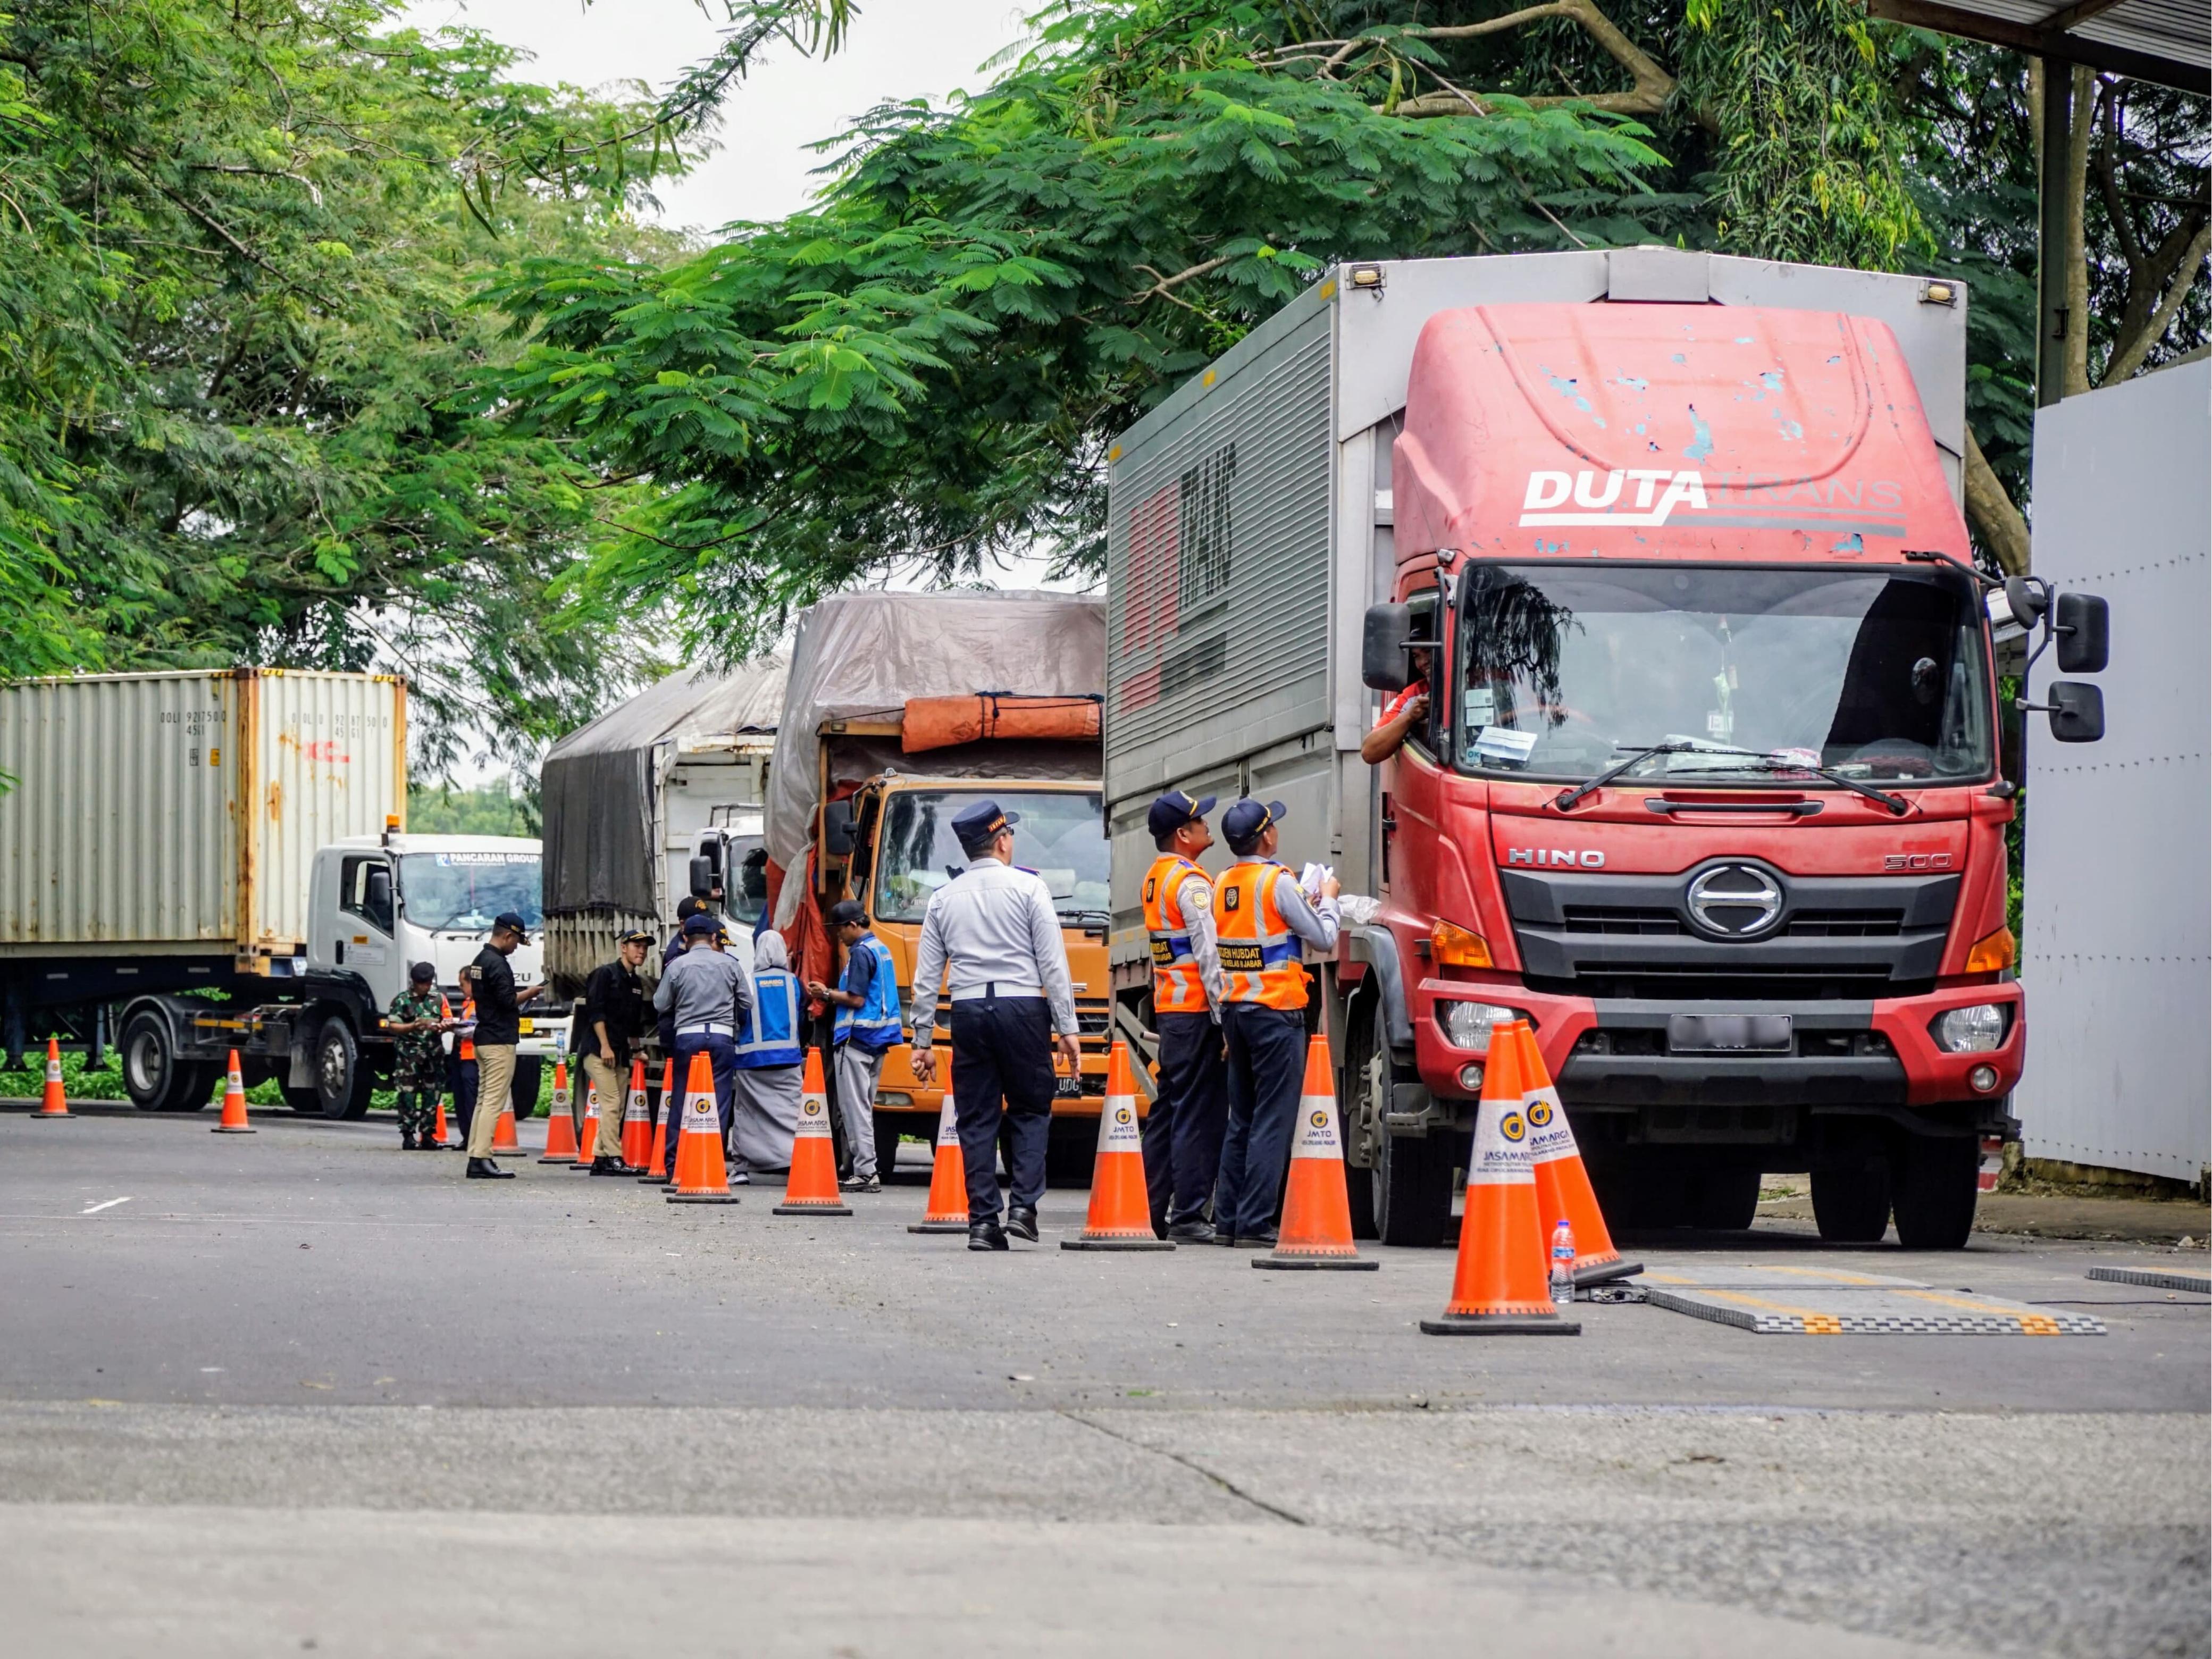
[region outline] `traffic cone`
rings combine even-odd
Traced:
[[[67,1106],[62,1076],[58,1041],[49,1036],[41,1107],[33,1115],[40,1118],[59,1119],[71,1117]]]
[[[1494,1032],[1478,1109],[1451,1300],[1441,1317],[1419,1322],[1422,1332],[1436,1334],[1579,1334],[1580,1324],[1559,1316],[1551,1298],[1545,1244],[1538,1214],[1534,1177],[1527,1151],[1528,1125],[1523,1115],[1521,1055],[1517,1042],[1498,1041]]]
[[[653,1134],[642,1181],[648,1184],[667,1185],[669,1179],[665,1174],[667,1120],[669,1113],[668,1104],[674,1094],[673,1060],[665,1060],[660,1097],[660,1108],[654,1115]]]
[[[449,1151],[447,1118],[443,1094],[440,1093],[436,1103],[432,1143],[439,1149]]]
[[[691,1056],[684,1101],[674,1178],[665,1197],[674,1203],[737,1204],[739,1198],[729,1189],[717,1097],[709,1056],[702,1053]]]
[[[1375,1270],[1380,1262],[1358,1256],[1352,1236],[1342,1146],[1339,1128],[1330,1054],[1325,1034],[1316,1033],[1310,1041],[1296,1135],[1291,1151],[1278,1243],[1272,1253],[1251,1260],[1255,1268]]]
[[[499,1112],[495,1121],[491,1151],[494,1155],[521,1155],[523,1151],[519,1138],[510,1090],[509,1097],[499,1103]],[[477,1109],[484,1109],[485,1103],[479,1094]]]
[[[935,1146],[933,1176],[925,1217],[920,1223],[908,1224],[908,1232],[919,1234],[965,1233],[969,1222],[963,1153],[958,1133],[954,1091],[948,1056],[946,1079]]]
[[[1578,1286],[1628,1277],[1643,1272],[1643,1264],[1624,1261],[1613,1245],[1566,1115],[1529,1024],[1517,1020],[1501,1029],[1516,1034],[1522,1069],[1523,1112],[1529,1127],[1528,1146],[1536,1186],[1540,1230],[1547,1239],[1562,1218],[1568,1222],[1577,1247],[1573,1278]]]
[[[600,1154],[599,1145],[602,1120],[596,1084],[587,1084],[586,1112],[577,1151],[576,1168],[579,1172],[588,1172],[592,1164]]]
[[[1126,1043],[1116,1040],[1111,1051],[1085,1229],[1077,1238],[1061,1240],[1061,1249],[1077,1250],[1160,1250],[1175,1249],[1173,1242],[1156,1237],[1152,1224],[1136,1105],[1133,1075]]]
[[[635,1170],[647,1164],[653,1131],[642,1058],[634,1056],[623,1119],[618,1154],[624,1166]]]
[[[571,1164],[578,1163],[578,1147],[574,1121],[572,1115],[569,1079],[563,1052],[556,1050],[554,1082],[554,1103],[550,1116],[544,1152],[537,1161],[541,1164]]]
[[[851,1215],[851,1208],[842,1201],[838,1187],[830,1121],[819,1048],[808,1048],[802,1083],[802,1097],[784,1200],[772,1212],[777,1215]]]
[[[250,1126],[239,1059],[236,1049],[228,1052],[228,1062],[220,1121],[213,1128],[214,1133],[258,1133]]]

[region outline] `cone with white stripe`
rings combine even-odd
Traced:
[[[784,1200],[772,1212],[777,1215],[851,1215],[851,1207],[843,1202],[837,1182],[835,1154],[823,1073],[818,1048],[807,1049],[802,1085],[802,1096]]]
[[[226,1080],[220,1121],[211,1132],[230,1133],[257,1133],[250,1125],[238,1053],[234,1049],[229,1051]]]
[[[1576,1285],[1588,1285],[1632,1276],[1643,1271],[1643,1263],[1625,1261],[1613,1244],[1558,1092],[1547,1072],[1531,1026],[1517,1019],[1497,1030],[1516,1033],[1522,1065],[1523,1110],[1529,1127],[1528,1146],[1536,1184],[1540,1229],[1548,1239],[1560,1219],[1568,1221],[1577,1249],[1572,1277]]]
[[[948,1058],[946,1079],[935,1146],[933,1173],[926,1214],[920,1223],[908,1224],[908,1231],[916,1234],[966,1233],[969,1222],[963,1151],[959,1138],[953,1084]]]
[[[723,1149],[721,1125],[710,1059],[703,1053],[692,1055],[684,1099],[674,1178],[665,1196],[672,1203],[735,1204],[740,1200],[729,1188]]]
[[[47,1053],[41,1105],[33,1116],[47,1119],[65,1119],[73,1115],[68,1111],[63,1080],[58,1040],[50,1036]]]
[[[554,1106],[550,1115],[544,1152],[537,1161],[542,1164],[569,1164],[579,1162],[575,1123],[572,1115],[572,1099],[565,1054],[556,1048],[554,1084]]]
[[[634,1171],[643,1168],[647,1162],[653,1131],[653,1118],[645,1082],[644,1063],[641,1057],[633,1057],[623,1119],[618,1154],[624,1167]]]
[[[586,1112],[579,1139],[576,1165],[577,1172],[588,1172],[592,1164],[601,1153],[599,1150],[601,1126],[604,1121],[596,1083],[587,1083]],[[612,1156],[611,1146],[606,1155]]]
[[[1172,1250],[1174,1242],[1157,1237],[1152,1228],[1143,1159],[1133,1069],[1126,1043],[1117,1041],[1111,1050],[1086,1226],[1077,1238],[1061,1240],[1062,1249],[1083,1250]]]
[[[1255,1268],[1375,1270],[1380,1263],[1359,1256],[1352,1240],[1344,1163],[1329,1051],[1325,1035],[1316,1033],[1310,1041],[1304,1085],[1294,1133],[1278,1242],[1273,1251],[1251,1260]]]
[[[647,1184],[667,1185],[670,1178],[665,1175],[667,1126],[674,1089],[673,1060],[665,1060],[661,1085],[659,1109],[655,1113],[651,1142],[641,1180]]]
[[[1466,1196],[1451,1300],[1439,1319],[1421,1321],[1422,1332],[1435,1334],[1579,1334],[1580,1324],[1558,1316],[1550,1292],[1545,1242],[1539,1217],[1534,1177],[1528,1151],[1528,1127],[1523,1110],[1521,1056],[1518,1043],[1492,1035],[1468,1170]]]

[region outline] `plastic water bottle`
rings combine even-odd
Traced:
[[[1553,1300],[1557,1310],[1563,1315],[1571,1313],[1573,1298],[1576,1248],[1572,1230],[1567,1219],[1562,1216],[1553,1230],[1551,1249],[1550,1284]]]

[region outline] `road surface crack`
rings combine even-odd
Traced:
[[[1260,1498],[1182,1453],[1149,1444],[1109,1427],[1079,1413],[1060,1409],[1056,1414],[1133,1448],[1165,1458],[1196,1474],[1237,1498],[1270,1516],[1295,1526],[1304,1527],[1311,1524],[1306,1517]]]

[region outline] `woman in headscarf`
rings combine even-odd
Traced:
[[[750,1173],[788,1170],[801,1100],[803,1051],[800,1037],[801,994],[797,979],[789,969],[787,945],[781,934],[772,929],[762,932],[754,943],[753,1000],[750,1009],[741,1012],[738,1026],[735,1101],[732,1133],[732,1184],[748,1184]]]

